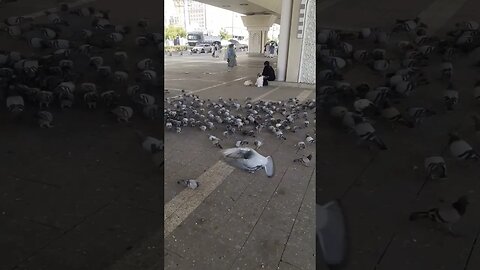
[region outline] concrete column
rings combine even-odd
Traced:
[[[273,15],[250,15],[246,16],[241,16],[244,25],[247,29],[249,33],[249,49],[248,56],[257,56],[263,54],[263,47],[266,42],[269,29],[273,24],[277,18]]]
[[[316,1],[307,0],[306,10],[304,19],[305,25],[303,35],[302,53],[299,71],[299,82],[303,83],[314,84],[316,83],[316,17]]]
[[[278,52],[277,75],[278,73],[277,80],[280,81],[285,81],[286,77],[286,73],[288,58],[288,53],[290,34],[291,23],[292,9],[292,0],[282,0],[281,19],[280,28],[279,45]]]
[[[263,53],[263,47],[266,42],[266,36],[268,33],[268,28],[252,27],[247,28],[247,29],[249,33],[249,49],[248,53],[250,56],[257,55]]]

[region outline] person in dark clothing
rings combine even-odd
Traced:
[[[264,64],[264,68],[262,74],[263,75],[265,79],[264,80],[264,86],[268,86],[268,81],[273,81],[277,78],[275,76],[275,72],[274,70],[270,65],[269,61],[265,61]]]

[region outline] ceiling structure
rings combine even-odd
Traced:
[[[280,18],[281,8],[281,0],[195,0],[195,1],[203,3],[214,6],[220,8],[232,11],[245,15],[274,15]]]

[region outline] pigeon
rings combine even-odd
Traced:
[[[455,104],[456,105],[458,102],[459,95],[458,91],[454,90],[452,85],[451,83],[446,91],[444,91],[443,97],[445,104],[446,107],[448,111],[452,111]]]
[[[299,149],[305,149],[306,147],[305,142],[301,141],[302,142],[298,142],[295,146]]]
[[[264,169],[268,177],[273,177],[275,173],[274,166],[274,162],[271,156],[264,157],[253,149],[249,148],[231,148],[223,151],[224,157],[230,159],[235,166],[239,168],[253,173],[258,170]]]
[[[386,101],[383,108],[381,112],[382,117],[392,122],[397,122],[406,126],[410,128],[414,128],[414,123],[411,122],[404,118],[398,109],[390,104],[390,102]]]
[[[187,180],[181,180],[177,181],[177,184],[179,184],[183,186],[191,189],[195,189],[199,187],[200,185],[198,181],[197,180],[189,179]]]
[[[236,141],[235,145],[237,148],[241,147],[245,145],[248,145],[249,143],[248,141],[244,140],[238,140],[240,141]]]
[[[309,135],[307,134],[306,133],[305,141],[310,144],[311,144],[315,143],[315,139]]]
[[[53,127],[52,123],[53,119],[53,115],[50,112],[46,111],[39,111],[36,116],[38,120],[38,123],[41,128],[49,128]]]
[[[213,144],[221,149],[223,149],[223,148],[220,144],[220,140],[222,139],[219,139],[219,138],[212,135],[209,135],[209,140],[212,141]]]
[[[480,158],[479,156],[473,148],[464,140],[459,137],[458,134],[452,133],[449,134],[450,137],[449,142],[449,148],[452,155],[454,157],[459,160],[471,160],[469,159],[477,160]]]
[[[446,169],[446,164],[444,159],[440,156],[432,156],[425,159],[425,167],[426,175],[428,179],[445,179],[447,178]]]
[[[310,162],[312,158],[312,154],[307,155],[309,156],[305,156],[301,158],[294,159],[293,161],[295,162],[299,162],[303,165],[305,166],[309,166]]]
[[[365,141],[374,143],[378,148],[382,150],[386,150],[388,149],[384,142],[377,135],[375,130],[371,124],[369,122],[361,121],[362,122],[357,122],[355,126],[354,125],[354,130],[357,135],[361,141]]]
[[[422,211],[414,212],[410,214],[410,221],[414,221],[420,219],[429,219],[435,222],[446,225],[450,233],[453,233],[452,226],[460,220],[464,215],[468,206],[469,202],[467,196],[461,196],[458,200],[454,202],[450,205],[443,207],[433,208],[427,211]]]
[[[9,112],[16,114],[18,114],[24,111],[25,104],[24,101],[23,97],[19,95],[13,95],[15,96],[11,96],[7,97],[6,102],[6,106]]]
[[[259,140],[255,140],[254,143],[254,144],[256,148],[254,149],[258,150],[263,144],[263,142]]]
[[[131,107],[125,106],[119,106],[117,107],[111,111],[117,118],[117,121],[120,122],[129,122],[129,120],[132,116],[133,114],[133,110]]]
[[[377,113],[377,109],[374,103],[371,101],[367,99],[359,99],[355,101],[353,105],[355,109],[355,112],[361,114],[366,110],[370,110],[376,113]]]
[[[151,153],[154,154],[163,150],[164,146],[164,142],[160,140],[153,137],[144,135],[144,133],[138,130],[134,130],[139,139],[141,140],[142,144],[142,148],[146,151]]]
[[[410,107],[406,110],[408,111],[408,116],[413,120],[416,125],[422,123],[424,118],[432,116],[436,114],[436,112],[432,110],[422,107]]]

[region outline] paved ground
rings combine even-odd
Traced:
[[[139,129],[160,139],[163,135],[163,123],[145,120],[137,114],[130,125],[120,125],[101,108],[93,113],[80,106],[75,106],[71,110],[61,113],[53,110],[55,127],[51,129],[39,129],[33,119],[35,108],[27,108],[24,121],[14,121],[8,118],[3,99],[0,108],[0,189],[0,258],[0,269],[73,269],[104,270],[130,252],[147,243],[163,225],[161,218],[163,212],[162,185],[163,168],[155,168],[149,155],[143,151],[133,129]],[[152,18],[152,31],[161,31],[161,18],[156,18],[155,5],[158,1],[135,1],[136,13],[131,12],[132,4],[107,0],[99,0],[93,6],[111,9],[113,22],[133,26],[141,15]],[[15,15],[22,15],[53,7],[52,1],[20,1],[0,7],[0,18]],[[12,40],[2,32],[0,36],[0,49],[29,52],[23,42]],[[150,56],[162,68],[162,54],[156,51]],[[161,241],[148,246],[156,246],[161,257]],[[132,61],[140,56],[132,52]],[[132,46],[133,42],[128,41],[126,47]],[[156,257],[156,263],[162,260]]]
[[[355,138],[332,127],[324,115],[320,115],[317,139],[319,143],[317,159],[326,162],[318,163],[317,202],[321,204],[336,198],[340,199],[345,209],[350,234],[349,259],[344,269],[376,269],[381,270],[412,269],[478,269],[480,265],[480,247],[477,241],[480,226],[478,164],[463,164],[455,162],[446,153],[449,179],[441,182],[424,182],[423,165],[425,156],[443,154],[448,141],[447,131],[455,129],[478,150],[480,142],[474,133],[470,115],[478,111],[478,105],[470,98],[474,83],[478,76],[478,68],[472,68],[468,56],[462,56],[456,63],[454,82],[460,93],[460,103],[454,112],[446,113],[442,107],[441,92],[445,87],[436,82],[429,86],[419,88],[415,95],[399,106],[403,109],[410,105],[430,106],[440,113],[415,130],[398,129],[395,133],[389,124],[379,120],[375,126],[391,150],[383,152],[371,152],[355,145]],[[356,29],[360,27],[389,26],[395,18],[413,18],[418,15],[428,20],[429,26],[440,33],[453,26],[455,22],[471,20],[480,21],[477,11],[480,7],[478,1],[380,1],[374,0],[364,1],[334,0],[321,3],[317,25],[331,28],[346,29]],[[472,202],[465,216],[455,229],[464,236],[456,238],[444,235],[427,222],[411,223],[407,220],[409,212],[420,209],[427,209],[440,204],[439,199],[454,200],[464,194],[468,194]],[[366,68],[354,68],[345,75],[346,79],[355,85],[363,81],[375,85],[381,81]],[[434,67],[426,71],[430,78],[437,76],[438,70]],[[320,262],[316,269],[328,269]],[[374,48],[360,43],[359,47]]]
[[[315,153],[314,147],[310,146],[304,151],[297,153],[293,145],[305,137],[304,131],[288,136],[287,141],[283,142],[266,133],[259,136],[267,143],[260,149],[260,153],[274,156],[277,170],[275,178],[267,178],[263,172],[258,172],[252,175],[238,170],[229,169],[220,159],[220,154],[209,142],[206,135],[197,129],[193,130],[187,129],[179,135],[172,132],[166,132],[165,139],[167,143],[165,153],[165,226],[166,230],[165,247],[165,269],[314,269],[315,259],[314,220],[314,183],[315,167],[304,167],[292,163],[293,158],[302,154]],[[207,55],[178,56],[166,57],[165,64],[165,88],[170,90],[165,97],[170,97],[180,94],[182,89],[196,93],[202,98],[216,99],[219,97],[244,99],[248,96],[254,99],[273,100],[282,100],[297,96],[303,100],[314,98],[314,90],[308,89],[269,86],[265,88],[245,87],[243,81],[256,78],[256,73],[261,72],[265,58],[256,58],[248,57],[243,53],[239,53],[238,61],[239,66],[231,72],[226,72],[226,62]],[[176,181],[180,179],[200,177],[211,193],[201,190],[185,196]],[[200,201],[198,206],[177,228],[174,220],[167,214],[185,217],[183,210],[174,210],[176,205],[191,204]],[[232,138],[226,141],[224,147],[232,147],[236,139]],[[221,138],[221,130],[213,134]],[[183,202],[178,197],[185,198]]]

